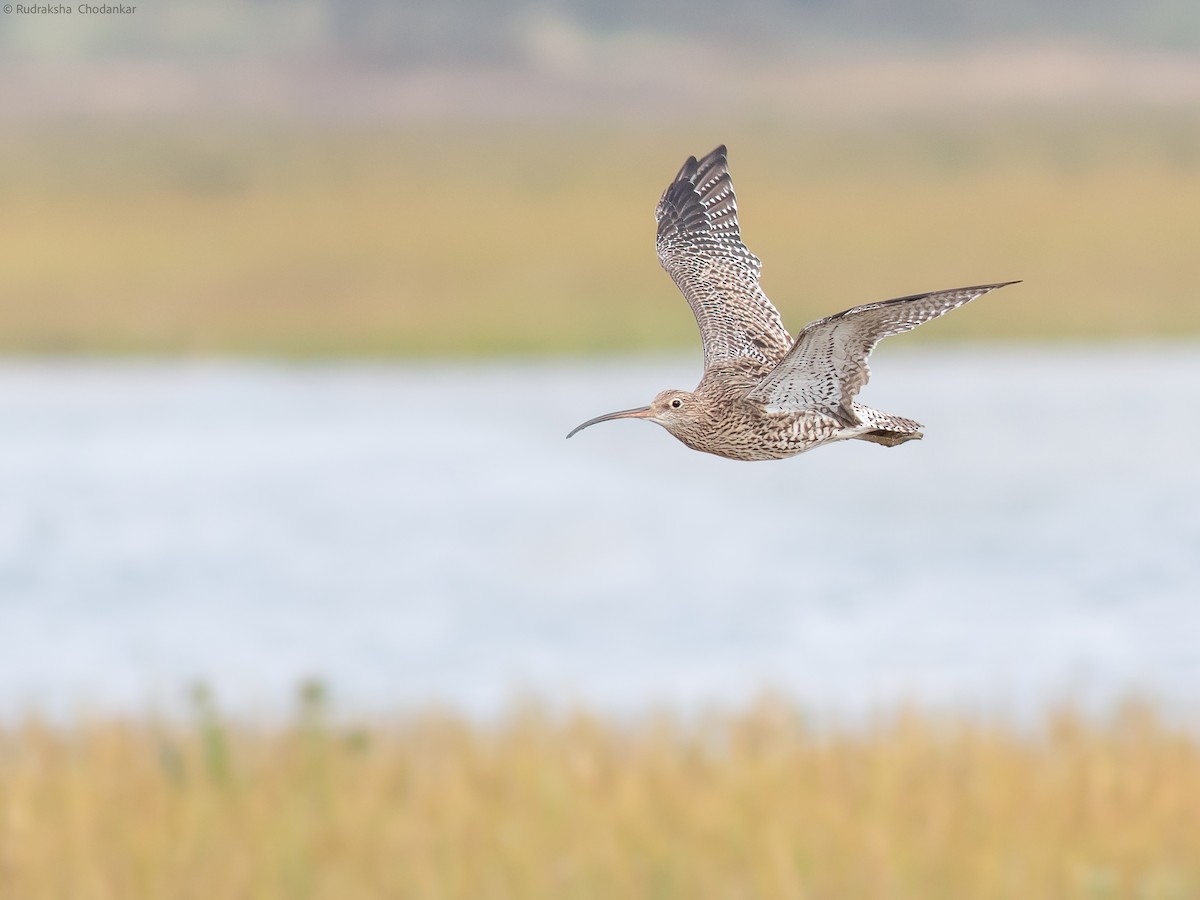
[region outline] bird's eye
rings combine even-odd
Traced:
[[[670,405],[672,408],[677,409],[682,406],[682,400],[679,398],[675,398],[671,400]]]

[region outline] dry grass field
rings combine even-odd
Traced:
[[[224,722],[205,701],[191,725],[103,720],[56,728],[34,722],[0,729],[0,896],[24,900],[185,898],[470,898],[794,898],[915,900],[1117,898],[1184,900],[1200,896],[1200,739],[1135,704],[1100,722],[1063,710],[1023,729],[960,718],[903,713],[854,729],[813,728],[793,707],[767,700],[744,712],[683,721],[663,716],[621,721],[581,713],[552,715],[527,707],[490,726],[435,712],[357,728],[332,724],[314,694],[293,723],[267,728]]]
[[[504,125],[394,127],[243,124],[220,122],[31,125],[0,136],[0,248],[0,353],[393,354],[567,352],[690,347],[695,339],[689,315],[654,258],[652,209],[661,189],[687,154],[729,143],[748,242],[765,260],[764,282],[793,330],[812,318],[853,304],[923,290],[1021,277],[1025,286],[922,330],[915,340],[962,335],[973,339],[1161,337],[1199,334],[1200,118],[1145,113],[1117,118],[963,118],[958,125],[913,121],[805,131],[751,123],[696,128]]]

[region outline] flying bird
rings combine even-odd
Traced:
[[[649,405],[598,416],[578,425],[567,437],[597,423],[622,418],[644,419],[657,423],[690,448],[735,460],[783,459],[831,442],[857,438],[890,447],[923,437],[920,423],[860,404],[855,398],[869,379],[868,356],[881,339],[910,330],[1012,281],[924,293],[858,306],[806,325],[793,341],[778,312],[760,287],[761,261],[742,243],[726,148],[723,144],[701,159],[689,156],[657,205],[657,249],[660,262],[685,297],[699,325],[703,347],[703,377],[694,391],[664,390]]]

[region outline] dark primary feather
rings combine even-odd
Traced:
[[[910,330],[990,291],[1017,282],[1006,282],[908,296],[861,306],[812,322],[801,331],[787,356],[748,393],[748,398],[764,403],[769,409],[795,411],[812,409],[829,414],[850,425],[856,422],[851,403],[869,378],[868,356],[881,339]]]
[[[777,311],[758,285],[762,262],[742,243],[733,186],[728,170],[726,148],[722,145],[700,160],[690,157],[664,192],[657,207],[657,247],[661,264],[686,298],[696,318],[701,333],[706,371],[732,362],[746,363],[765,374],[787,353],[791,341]]]

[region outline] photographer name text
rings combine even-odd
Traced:
[[[18,4],[3,4],[3,13],[8,14],[31,15],[130,15],[136,13],[137,5],[109,4]]]

